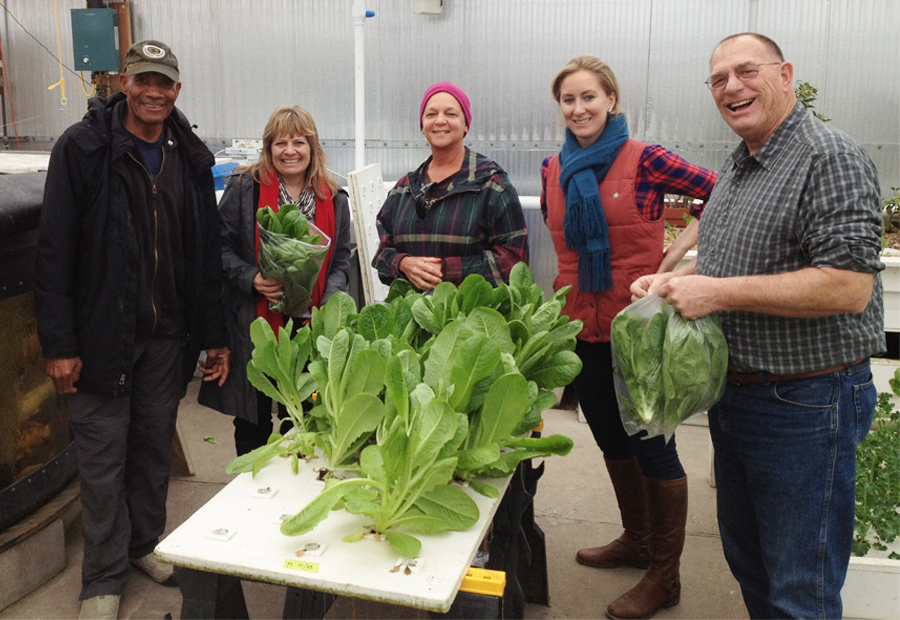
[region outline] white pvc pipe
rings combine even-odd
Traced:
[[[365,33],[364,29],[366,16],[365,3],[361,0],[354,0],[352,7],[352,14],[354,25],[354,42],[355,60],[354,64],[355,86],[355,169],[358,170],[365,166],[365,51],[364,47],[365,39]]]

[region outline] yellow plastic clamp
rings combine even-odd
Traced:
[[[506,581],[506,576],[504,571],[497,571],[470,567],[460,587],[460,591],[491,596],[502,597],[504,592]]]

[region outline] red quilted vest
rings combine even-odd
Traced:
[[[637,207],[634,189],[641,156],[647,144],[629,139],[622,147],[617,157],[599,188],[600,196],[609,232],[613,288],[606,291],[582,293],[577,288],[577,252],[566,247],[564,231],[565,199],[559,183],[560,167],[557,155],[550,160],[547,177],[546,198],[548,215],[547,222],[558,258],[559,274],[554,282],[554,291],[569,284],[573,287],[567,295],[563,313],[585,324],[578,338],[590,342],[608,342],[610,338],[610,323],[617,313],[631,303],[630,285],[640,276],[656,272],[663,258],[665,226],[663,217],[656,221],[648,221],[642,217]]]

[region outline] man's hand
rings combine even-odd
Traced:
[[[213,381],[218,379],[218,386],[222,386],[227,378],[229,372],[230,350],[226,347],[221,348],[206,350],[206,360],[200,362],[200,370],[204,374],[203,381]]]
[[[282,294],[281,282],[276,280],[269,280],[262,277],[261,273],[258,272],[254,277],[253,284],[254,288],[269,301],[273,303],[280,301]]]
[[[655,291],[686,319],[694,319],[702,317],[721,309],[717,296],[722,280],[705,276],[690,275],[682,277],[673,277]]]
[[[78,381],[82,367],[82,362],[78,356],[74,358],[56,359],[47,360],[46,372],[53,382],[58,393],[63,394],[78,392],[74,384]]]
[[[442,259],[435,257],[420,257],[406,256],[400,261],[399,270],[404,273],[412,284],[417,288],[421,290],[433,289],[442,282]]]
[[[657,291],[661,286],[667,282],[674,276],[674,272],[659,273],[646,275],[641,277],[633,283],[630,288],[632,302],[636,301],[639,299]]]

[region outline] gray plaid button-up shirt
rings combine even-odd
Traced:
[[[729,349],[729,370],[740,372],[766,371],[777,374],[793,374],[829,368],[885,350],[880,252],[881,248],[880,190],[876,169],[867,154],[848,135],[818,120],[798,102],[790,116],[779,126],[757,153],[751,155],[743,141],[725,163],[701,220],[696,274],[719,277],[786,273],[809,267],[826,267],[875,274],[872,298],[862,314],[842,314],[817,318],[789,318],[749,312],[719,312]]]

